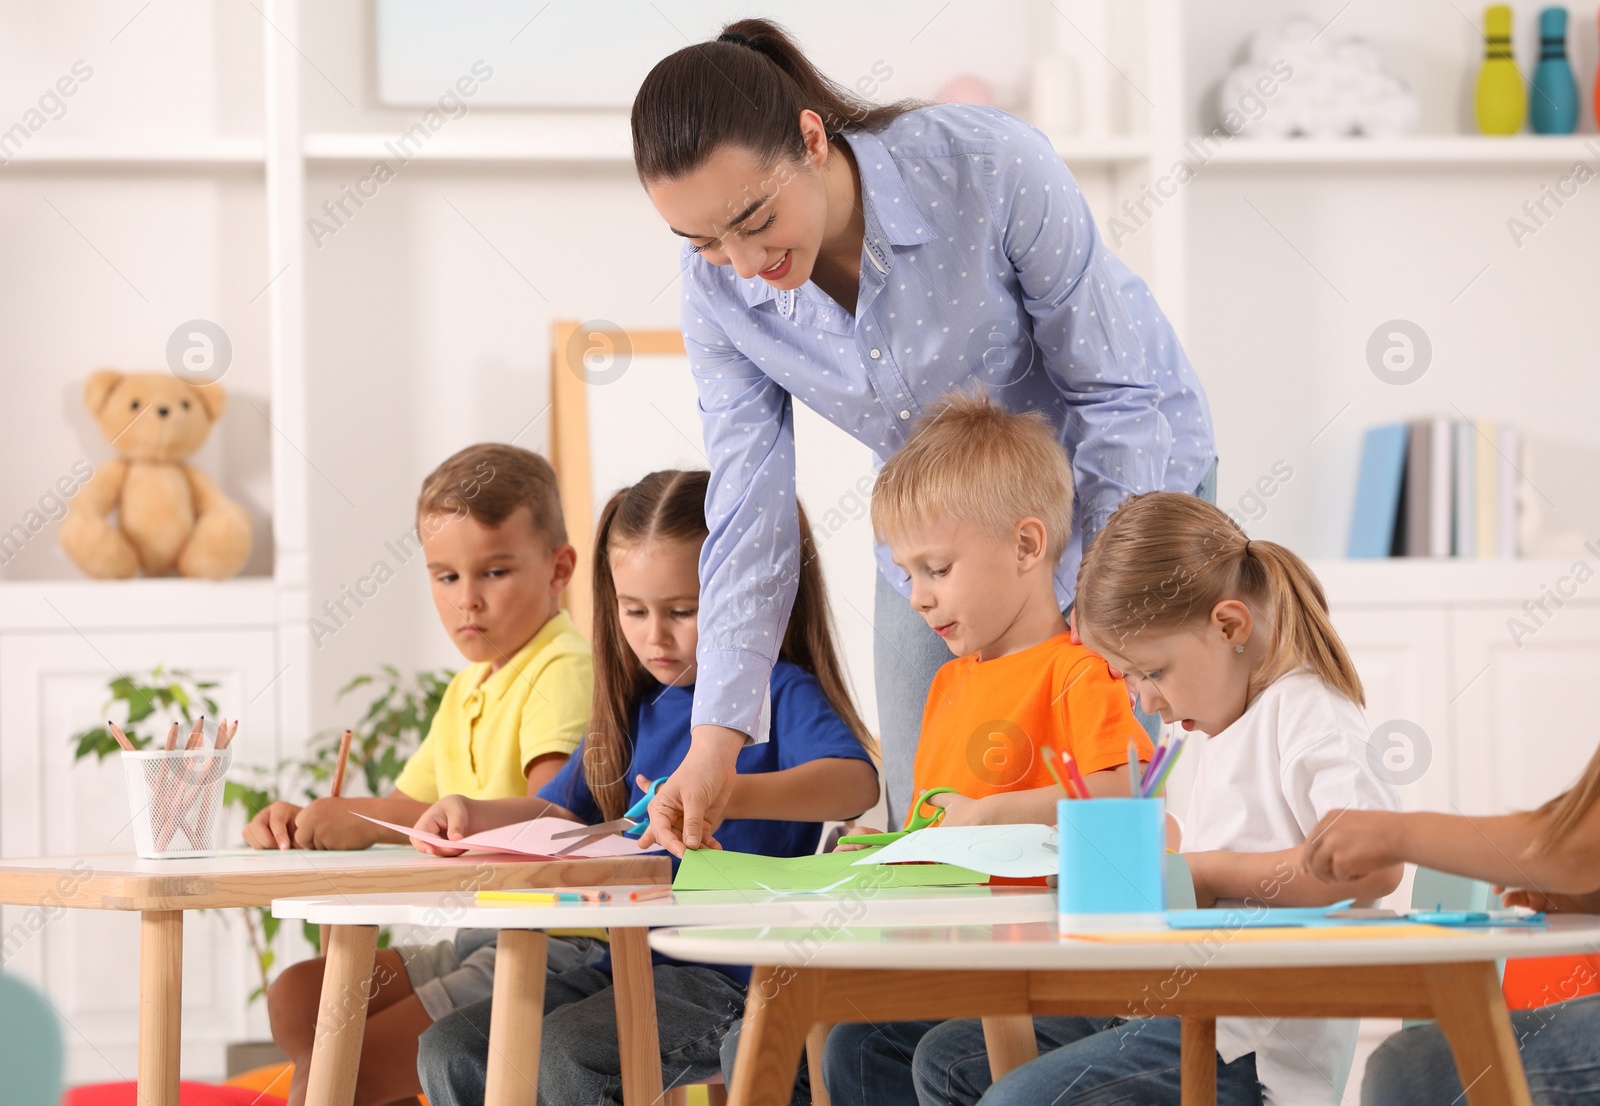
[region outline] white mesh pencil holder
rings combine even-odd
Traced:
[[[200,748],[191,750],[123,752],[121,756],[128,787],[136,852],[141,858],[186,858],[214,856],[221,836],[224,781],[231,762],[231,749]]]

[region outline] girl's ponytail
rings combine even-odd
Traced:
[[[1364,706],[1364,690],[1359,676],[1330,619],[1324,591],[1312,571],[1299,556],[1277,543],[1246,539],[1243,551],[1245,561],[1258,561],[1265,586],[1269,615],[1275,636],[1269,662],[1256,676],[1253,692],[1258,692],[1292,669],[1305,666],[1352,702]],[[1245,564],[1243,574],[1247,581],[1251,575],[1250,566]]]
[[[1085,553],[1078,575],[1075,614],[1080,631],[1086,627],[1106,645],[1126,645],[1144,632],[1169,633],[1207,620],[1217,603],[1230,598],[1247,600],[1273,636],[1266,665],[1252,677],[1252,695],[1289,671],[1303,666],[1353,702],[1364,706],[1364,692],[1356,669],[1333,626],[1321,585],[1304,561],[1282,545],[1248,539],[1236,523],[1215,506],[1187,493],[1156,492],[1130,497],[1116,511]]]

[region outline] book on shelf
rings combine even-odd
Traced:
[[[1523,446],[1519,428],[1503,421],[1426,418],[1368,428],[1364,435],[1347,555],[1353,558],[1400,557],[1515,558],[1519,553],[1519,506],[1522,477],[1518,460]]]

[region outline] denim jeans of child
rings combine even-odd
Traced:
[[[733,1025],[723,1040],[721,1054],[722,1070],[725,1082],[728,1086],[732,1085],[738,1045],[742,1027],[742,1021]],[[802,1053],[789,1106],[811,1106],[812,1100],[810,1088],[808,1058]]]
[[[1600,1102],[1600,995],[1590,995],[1538,1009],[1511,1012],[1511,1022],[1535,1106],[1591,1106]],[[1435,1023],[1406,1029],[1388,1038],[1369,1058],[1362,1083],[1362,1106],[1442,1106],[1466,1101],[1451,1048]]]
[[[593,967],[582,966],[547,977],[539,1079],[538,1102],[559,1106],[621,1106],[621,1070],[615,1016],[615,996],[610,975]],[[667,1088],[706,1080],[720,1072],[720,1048],[724,1034],[743,1015],[744,988],[714,969],[691,965],[658,965],[653,968],[664,1082]],[[481,1106],[485,1097],[492,999],[464,1008],[433,1024],[419,1042],[418,1070],[423,1089],[433,1106]]]
[[[1078,1017],[1039,1017],[1034,1019],[1039,1058],[1018,1068],[997,1083],[992,1081],[980,1020],[839,1025],[830,1035],[825,1056],[825,1080],[834,1106],[970,1106],[981,1101],[984,1106],[1128,1106],[1176,1106],[1180,1101],[1180,1033],[1177,1019],[1126,1020]],[[1262,1100],[1252,1053],[1228,1065],[1218,1061],[1218,1106],[1259,1106]]]

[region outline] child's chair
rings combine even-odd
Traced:
[[[0,1071],[5,1073],[5,1101],[20,1106],[59,1106],[63,1069],[63,1052],[61,1036],[55,1012],[48,1002],[28,985],[15,977],[0,974]]]

